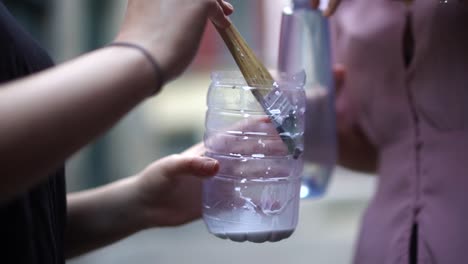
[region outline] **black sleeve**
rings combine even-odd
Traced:
[[[0,246],[1,250],[0,263],[5,264],[65,264],[63,252],[64,234],[66,219],[66,196],[64,171],[63,167],[53,173],[44,181],[25,193],[4,204],[0,204]],[[0,84],[26,76],[53,66],[53,62],[49,56],[27,32],[17,23],[0,0]],[[51,131],[51,133],[60,133],[60,131]]]

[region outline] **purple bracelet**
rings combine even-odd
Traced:
[[[158,81],[157,80],[155,92],[154,91],[153,95],[157,93],[164,84],[165,80],[163,72],[161,68],[156,60],[146,49],[139,45],[133,43],[125,42],[113,42],[107,45],[108,46],[127,47],[135,49],[141,52],[147,59],[151,64]]]

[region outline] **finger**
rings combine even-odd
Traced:
[[[251,117],[247,119],[245,119],[235,124],[231,130],[246,132],[246,131],[251,132],[262,132],[270,134],[272,132],[270,131],[274,131],[274,127],[272,126],[270,117],[263,115],[264,116],[255,117]],[[273,128],[273,130],[268,130],[264,131],[269,126]]]
[[[320,1],[321,0],[311,0],[311,5],[313,9],[317,9],[319,7]]]
[[[324,16],[328,17],[332,15],[335,12],[339,5],[341,1],[342,0],[330,0],[329,4],[327,8],[324,12]]]
[[[184,175],[189,174],[204,178],[208,177],[213,176],[218,172],[219,168],[219,162],[213,159],[205,157],[194,156],[184,155],[172,155],[162,159],[158,162],[161,168],[161,172],[165,177],[170,178],[176,178]]]
[[[209,16],[211,21],[217,26],[224,29],[225,28],[229,27],[231,25],[231,21],[229,19],[226,15],[222,6],[219,2],[219,0],[215,0],[217,1],[210,1],[209,12]]]
[[[340,64],[336,64],[335,66],[334,64],[333,70],[335,85],[335,89],[337,94],[339,94],[341,92],[344,85],[346,75],[346,71],[344,66]]]
[[[230,15],[234,12],[234,8],[233,5],[226,1],[222,0],[218,0],[218,2],[221,6],[223,10],[225,15],[229,16]]]

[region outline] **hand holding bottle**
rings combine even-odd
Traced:
[[[329,16],[330,16],[335,12],[339,5],[341,1],[342,0],[329,0],[328,6],[324,12],[324,15],[328,17]],[[310,0],[313,8],[317,9],[319,7],[321,0]]]
[[[144,219],[144,227],[169,226],[175,226],[187,223],[193,220],[198,219],[201,215],[201,190],[202,180],[210,177],[217,173],[219,169],[219,163],[215,160],[202,156],[205,151],[203,144],[197,144],[180,154],[172,155],[163,158],[155,162],[139,173],[134,178],[133,192],[136,199],[134,215]]]

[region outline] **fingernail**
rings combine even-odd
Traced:
[[[216,170],[216,169],[218,165],[218,161],[210,159],[208,159],[203,163],[202,170],[206,172],[211,173]]]
[[[227,7],[228,6],[230,9],[234,9],[233,5],[230,3],[226,1],[223,1]]]

